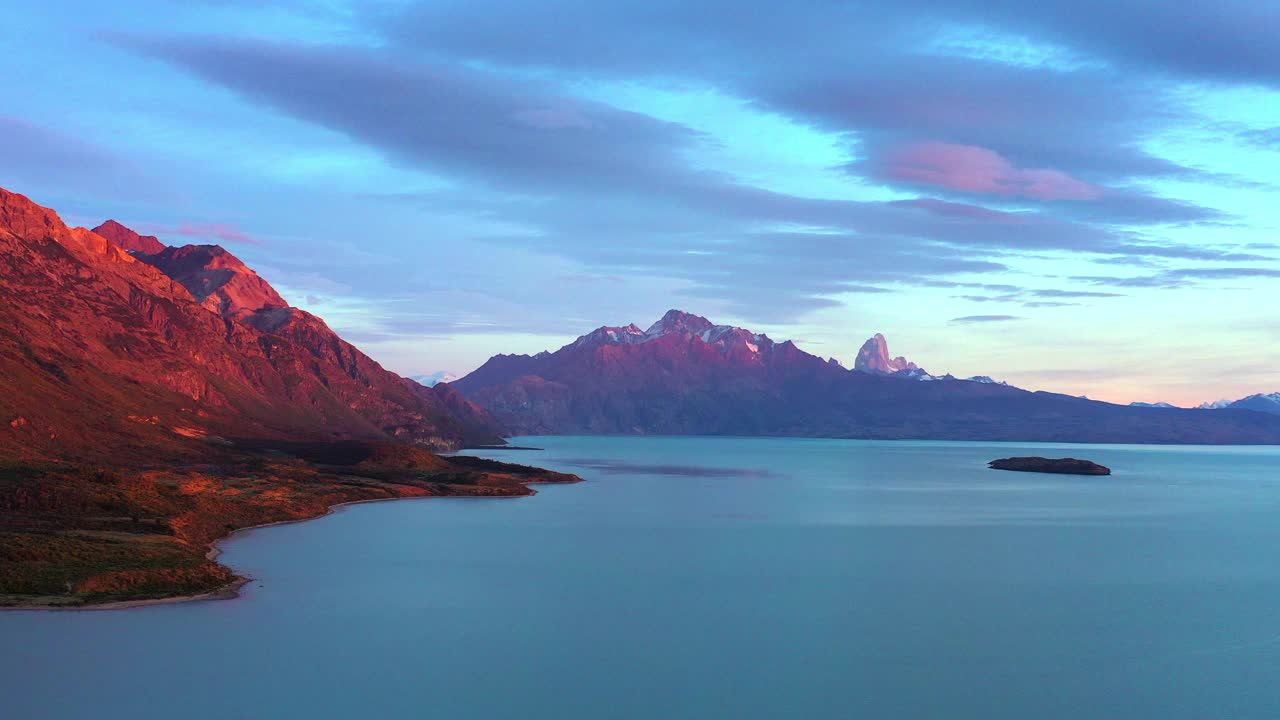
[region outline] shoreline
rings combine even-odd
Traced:
[[[236,575],[232,582],[219,588],[193,594],[154,598],[145,598],[79,605],[22,605],[0,606],[0,612],[91,612],[133,609],[161,605],[215,601],[232,600],[242,597],[241,589],[257,578]],[[205,554],[206,559],[214,560],[222,554],[220,544],[242,533],[277,526],[309,522],[329,516],[346,507],[365,504],[407,500],[460,499],[490,500],[499,499],[518,499],[532,497],[539,493],[530,485],[568,485],[585,481],[580,479],[560,482],[535,480],[522,484],[529,492],[521,494],[493,495],[471,495],[467,494],[385,497],[340,502],[326,507],[324,512],[310,517],[275,521],[236,529],[211,541]]]

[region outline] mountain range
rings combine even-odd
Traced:
[[[1225,399],[1201,404],[1193,408],[1199,410],[1210,410],[1241,409],[1273,414],[1280,414],[1280,393],[1258,393],[1236,400]],[[1168,408],[1173,409],[1179,407],[1166,402],[1149,403],[1145,402],[1133,402],[1130,406],[1139,407]]]
[[[15,193],[0,189],[0,372],[7,380],[0,401],[0,434],[5,452],[61,456],[108,450],[116,456],[131,449],[148,455],[178,446],[191,437],[274,437],[328,439],[398,439],[445,451],[467,444],[497,442],[503,431],[489,415],[445,385],[432,389],[393,374],[341,338],[318,317],[289,305],[268,283],[219,245],[165,246],[154,236],[143,236],[112,220],[92,230],[67,227],[55,213]]]
[[[1162,443],[1280,443],[1280,417],[1236,409],[1209,414],[1188,410],[1122,406],[1052,393],[1025,391],[982,376],[968,379],[931,375],[906,358],[890,356],[885,338],[876,334],[861,347],[853,370],[803,351],[790,341],[781,342],[743,328],[715,324],[705,318],[673,309],[645,330],[634,324],[597,328],[556,351],[529,355],[496,355],[472,373],[450,384],[518,434],[550,433],[772,435],[857,438]]]
[[[1222,400],[1201,405],[1199,409],[1221,410],[1226,409],[1243,409],[1274,414],[1280,414],[1280,393],[1271,393],[1267,394],[1254,394],[1238,400]]]

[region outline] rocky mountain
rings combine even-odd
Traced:
[[[1269,394],[1256,394],[1237,400],[1223,400],[1201,405],[1198,409],[1211,409],[1215,410],[1228,409],[1241,409],[1276,414],[1280,414],[1280,393],[1271,393]]]
[[[227,318],[241,319],[260,310],[275,308],[289,308],[288,304],[277,291],[238,258],[218,245],[188,245],[180,247],[167,247],[155,254],[136,254],[140,260],[159,269],[185,287],[197,301],[209,309]]]
[[[109,240],[115,245],[126,251],[137,254],[150,255],[162,252],[167,247],[155,236],[144,236],[121,224],[114,220],[108,220],[91,230],[95,233]]]
[[[194,439],[258,437],[308,439],[400,439],[440,450],[496,441],[500,431],[487,413],[446,388],[436,391],[393,374],[335,334],[321,319],[288,305],[272,287],[227,250],[215,246],[161,247],[112,221],[100,226],[107,234],[66,226],[56,214],[13,192],[0,190],[0,453],[27,457],[160,456],[188,451]]]
[[[878,333],[863,344],[856,356],[854,370],[859,372],[908,380],[927,381],[954,381],[959,379],[949,373],[935,376],[902,356],[891,358],[885,336]],[[1006,384],[997,381],[989,376],[982,375],[964,378],[968,381],[985,384]],[[829,362],[839,362],[833,359]]]
[[[908,362],[905,357],[890,358],[887,341],[884,335],[877,333],[863,344],[856,357],[854,369],[866,373],[884,375],[892,375],[899,374],[910,375],[929,374],[912,362]]]
[[[874,338],[860,352],[861,368],[849,369],[760,334],[673,309],[646,330],[633,325],[602,327],[553,352],[531,355],[499,355],[450,385],[491,412],[498,421],[516,433],[616,433],[781,435],[863,438],[1178,443],[1280,443],[1280,417],[1235,410],[1215,414],[1121,406],[1050,393],[1025,391],[983,378],[964,380],[920,374],[933,382],[903,382],[920,368],[902,358],[890,358],[884,337]]]

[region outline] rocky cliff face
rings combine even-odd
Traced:
[[[742,328],[718,325],[702,317],[674,310],[642,332],[636,325],[602,327],[555,351],[532,355],[498,355],[453,385],[516,433],[635,433],[823,436],[827,437],[1106,442],[1204,442],[1219,443],[1280,442],[1280,420],[1257,413],[1217,414],[1124,407],[1047,393],[1032,393],[980,378],[966,380],[928,375],[904,358],[890,358],[883,336],[871,338],[853,371],[800,350],[793,342],[780,342]]]
[[[189,245],[181,247],[168,247],[157,253],[137,256],[143,261],[154,266],[184,286],[196,300],[209,309],[225,317],[240,319],[259,310],[281,308],[287,308],[288,304],[277,291],[238,258],[218,245]]]
[[[121,224],[114,220],[108,220],[91,231],[109,240],[118,247],[132,253],[150,255],[162,252],[167,247],[155,236],[144,236]]]
[[[55,213],[16,193],[0,192],[0,453],[33,457],[159,457],[217,437],[397,438],[438,449],[452,449],[468,441],[496,441],[498,427],[481,427],[484,416],[461,418],[448,408],[448,400],[388,371],[336,335],[318,318],[289,306],[265,282],[222,248],[166,248],[153,255],[130,250],[90,230],[67,227]],[[111,233],[133,248],[139,241],[113,226]]]
[[[872,374],[891,375],[902,372],[918,371],[923,372],[919,366],[903,357],[891,358],[889,352],[886,338],[881,334],[877,333],[863,344],[856,357],[854,370]]]

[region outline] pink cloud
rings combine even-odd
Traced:
[[[934,141],[910,143],[890,153],[882,160],[882,170],[886,176],[894,180],[935,185],[963,192],[993,194],[1014,197],[1025,197],[1046,200],[1091,200],[1099,198],[1104,192],[1102,188],[1072,177],[1066,173],[1052,169],[1019,168],[995,151],[978,146],[960,145]]]
[[[260,240],[230,225],[218,223],[207,223],[183,222],[175,227],[165,228],[161,232],[195,238],[211,238],[226,242],[256,245],[262,244]]]

